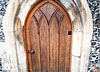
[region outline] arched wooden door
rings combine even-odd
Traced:
[[[35,5],[31,10],[27,17],[24,30],[25,36],[25,43],[27,55],[27,58],[29,70],[27,71],[32,72],[70,72],[70,68],[71,50],[71,45],[72,29],[71,22],[67,12],[66,11],[61,5],[58,1],[50,0],[42,0],[42,1]]]

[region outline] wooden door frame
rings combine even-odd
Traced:
[[[73,28],[72,23],[70,17],[66,9],[56,0],[57,1],[49,0],[43,0],[45,1],[40,1],[35,4],[31,9],[28,14],[25,21],[24,30],[24,36],[25,42],[25,46],[27,57],[27,61],[29,72],[32,72],[32,68],[31,63],[32,63],[31,58],[31,54],[28,54],[29,48],[30,47],[26,47],[30,45],[29,42],[30,42],[27,38],[26,36],[28,36],[26,33],[27,28],[28,29],[30,23],[29,23],[32,15],[38,8],[46,3],[48,3],[48,2],[54,5],[54,6],[58,6],[56,7],[58,8],[62,11],[64,12],[62,13],[67,13],[63,15],[67,15],[65,16],[67,20],[68,18],[69,25],[70,23]],[[72,28],[71,31],[73,31]],[[71,53],[72,55],[72,50]],[[68,30],[70,30],[69,28]],[[70,37],[72,38],[72,36]],[[72,32],[72,34],[73,34],[73,33]],[[72,40],[73,39],[71,39],[71,40]],[[72,43],[71,42],[71,44],[72,44]],[[72,47],[71,46],[71,48],[72,48]],[[71,57],[71,56],[70,55],[70,57]],[[71,61],[70,60],[70,62],[71,62]]]

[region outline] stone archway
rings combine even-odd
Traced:
[[[5,45],[9,47],[4,48],[6,49],[5,50],[9,55],[10,61],[8,67],[9,65],[13,68],[10,69],[11,72],[17,71],[15,72],[25,71],[23,72],[27,71],[26,59],[26,55],[24,46],[23,35],[23,28],[25,21],[25,19],[32,5],[34,5],[37,0],[21,0],[23,1],[17,0],[10,1],[12,0],[10,0],[9,4],[7,8],[6,13],[3,20],[4,30],[6,36]],[[68,0],[60,0],[60,1],[68,11],[72,20],[73,26],[73,34],[72,51],[72,59],[71,68],[71,72],[87,72],[88,62],[89,53],[90,49],[90,42],[92,35],[92,26],[93,26],[92,22],[92,18],[90,13],[91,13],[89,9],[86,1],[84,0],[79,1],[81,2],[77,2],[77,0],[72,1]],[[14,59],[15,57],[15,61]]]

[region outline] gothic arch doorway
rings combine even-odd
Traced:
[[[50,0],[43,0],[34,6],[30,11],[26,19],[26,21],[24,27],[25,38],[25,42],[27,57],[27,61],[29,70],[27,71],[32,72],[70,72],[70,68],[71,52],[72,33],[72,26],[70,18],[67,12],[58,1]]]

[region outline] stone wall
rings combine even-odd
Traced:
[[[4,43],[5,42],[5,34],[4,35],[3,24],[2,24],[2,19],[3,19],[3,17],[5,15],[5,12],[6,12],[6,7],[7,7],[9,0],[0,0],[0,46],[2,42]],[[6,67],[3,66],[6,64],[6,62],[9,60],[6,60],[7,58],[5,58],[7,56],[6,53],[4,51],[2,51],[2,49],[0,49],[0,72],[9,72],[9,70],[8,69],[6,69]],[[1,54],[4,54],[4,55]],[[0,47],[1,48],[1,47]],[[3,47],[2,47],[3,48]],[[4,55],[5,55],[5,56]],[[3,56],[4,56],[4,57]],[[5,61],[4,61],[5,60]]]
[[[98,70],[98,72],[100,72],[100,0],[88,0],[88,4],[90,8],[92,14],[93,22],[93,33],[91,43],[91,50],[89,60],[89,65],[88,72],[92,71],[94,68],[94,70]]]
[[[25,65],[26,65],[25,60],[26,59],[25,54],[24,46],[22,45],[16,37],[19,36],[19,32],[18,28],[14,30],[13,31],[14,27],[13,29],[14,22],[18,21],[18,24],[21,24],[23,28],[25,17],[27,14],[30,8],[35,2],[37,0],[12,0],[12,3],[10,0],[10,5],[8,7],[7,6],[7,5],[9,2],[9,0],[0,0],[1,2],[0,4],[3,5],[3,8],[0,9],[3,11],[0,11],[1,12],[0,14],[1,18],[0,21],[1,19],[0,29],[1,33],[0,38],[0,45],[3,47],[0,47],[0,71],[3,72],[1,71],[10,72],[26,72]],[[88,29],[87,25],[91,24],[91,22],[91,18],[89,18],[90,21],[86,20],[85,21],[84,16],[87,20],[88,17],[91,17],[90,15],[87,17],[85,14],[87,14],[90,12],[88,11],[85,13],[85,9],[87,10],[89,10],[87,8],[84,9],[80,2],[81,0],[77,2],[77,0],[75,0],[76,5],[72,4],[71,5],[72,1],[73,0],[66,0],[68,1],[64,0],[60,0],[69,11],[71,17],[72,17],[74,29],[74,33],[73,37],[74,39],[73,44],[74,42],[73,46],[72,61],[73,62],[72,65],[73,69],[72,67],[72,72],[86,72],[87,66],[88,56],[89,48],[89,44],[90,43],[86,44],[86,40],[88,41],[91,36],[91,30],[92,24],[90,27],[90,29]],[[83,17],[84,21],[83,19],[84,26],[84,32],[82,32],[82,26],[80,25],[82,20],[82,19],[81,19]],[[7,10],[5,18],[2,17],[4,16],[6,9],[6,6],[8,9]],[[82,0],[82,1],[84,5],[85,7],[86,5],[85,0]],[[7,21],[3,21],[4,23],[4,25],[2,24],[2,19]],[[17,18],[19,19],[15,20],[13,19]],[[81,15],[82,13],[83,15],[81,18]],[[69,6],[66,5],[69,4]],[[3,9],[4,7],[5,9]],[[74,11],[75,9],[75,13]],[[8,21],[7,19],[8,17]],[[85,41],[83,41],[84,39]],[[81,45],[78,45],[79,44]],[[87,58],[84,58],[85,57]]]
[[[8,1],[10,0],[0,0],[0,42],[4,42],[5,41],[5,37],[3,29],[2,21],[3,17],[5,14],[6,8],[8,4]]]

